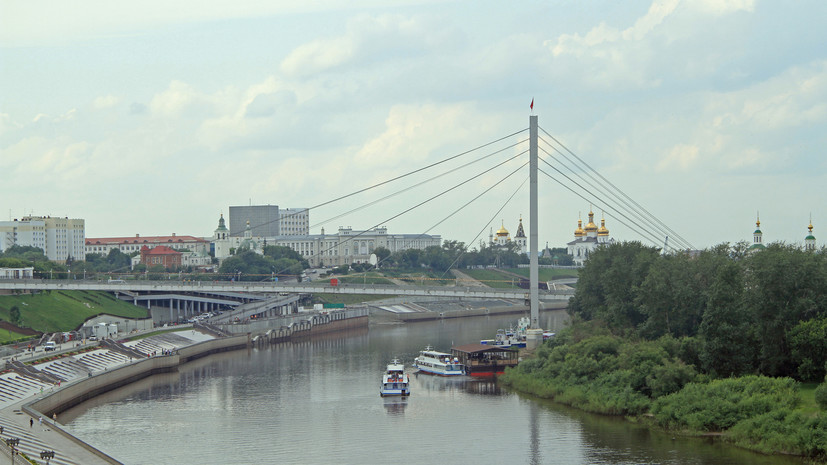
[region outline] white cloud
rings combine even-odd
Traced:
[[[380,60],[385,56],[398,56],[414,53],[441,43],[450,32],[444,31],[420,17],[410,17],[386,14],[373,16],[362,14],[348,21],[346,32],[341,36],[317,39],[296,48],[281,62],[281,70],[285,75],[293,77],[305,77],[335,69],[346,65],[363,64]]]
[[[392,107],[385,122],[386,128],[382,134],[366,142],[355,156],[355,162],[369,166],[381,167],[402,165],[409,166],[428,158],[433,147],[441,145],[448,139],[457,136],[451,129],[462,127],[461,120],[468,110],[468,106],[460,105],[442,106],[431,104],[424,105],[399,105]]]
[[[354,0],[344,3],[337,0],[283,0],[277,1],[212,2],[181,0],[172,3],[164,0],[149,0],[138,3],[111,2],[104,0],[87,0],[81,9],[74,4],[47,0],[30,0],[23,2],[3,2],[0,17],[0,46],[11,46],[63,43],[84,39],[140,33],[147,34],[172,25],[221,20],[311,13],[328,10],[355,10],[379,6],[386,8],[397,6],[433,3],[433,0]]]
[[[755,4],[755,0],[695,0],[688,3],[702,11],[715,15],[722,15],[740,11],[746,11],[750,12],[754,11]]]
[[[632,88],[654,88],[663,85],[665,78],[680,80],[692,77],[713,75],[732,58],[728,43],[734,40],[725,25],[714,23],[738,12],[753,12],[753,2],[746,0],[723,1],[701,0],[696,1],[656,0],[651,3],[647,11],[626,28],[602,21],[584,33],[564,33],[553,39],[545,40],[544,45],[555,60],[553,66],[571,73],[574,69],[579,78],[596,87],[609,89]],[[679,62],[671,63],[672,56],[683,57]],[[731,71],[734,77],[738,76],[738,69]],[[700,22],[709,22],[701,27]]]
[[[657,171],[664,171],[671,170],[686,171],[690,169],[695,163],[697,161],[699,149],[697,146],[689,145],[679,145],[674,147],[673,147],[668,156],[662,160],[657,167]]]
[[[108,95],[102,96],[96,98],[93,102],[93,107],[96,109],[103,109],[112,107],[116,105],[120,102],[119,98],[113,95]]]

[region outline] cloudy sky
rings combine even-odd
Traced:
[[[827,146],[827,1],[784,2],[753,0],[580,1],[528,2],[391,0],[315,1],[303,0],[216,2],[208,1],[80,2],[7,0],[0,3],[0,216],[5,221],[28,214],[85,218],[87,237],[171,234],[209,236],[230,205],[274,204],[284,208],[314,206],[505,137],[503,142],[401,180],[311,211],[311,232],[387,225],[390,233],[430,233],[472,244],[503,224],[514,234],[520,216],[528,217],[527,168],[505,177],[528,159],[524,155],[396,218],[398,214],[525,150],[524,146],[507,147],[526,139],[528,125],[532,98],[545,143],[553,136],[696,248],[750,239],[758,211],[765,240],[802,243],[811,214],[816,238],[827,240],[825,153]],[[559,246],[570,240],[579,215],[586,216],[590,201],[607,209],[607,225],[615,238],[656,241],[610,215],[612,202],[581,192],[585,200],[541,173],[539,243]],[[446,175],[406,191],[443,171]]]

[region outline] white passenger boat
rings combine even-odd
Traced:
[[[530,322],[529,318],[523,317],[518,320],[516,330],[512,327],[507,330],[499,329],[496,334],[494,339],[487,339],[479,341],[481,344],[495,346],[499,348],[521,348],[526,347],[526,335]]]
[[[414,360],[413,366],[417,368],[422,372],[432,374],[443,376],[456,376],[465,374],[465,366],[455,357],[452,358],[450,354],[435,351],[432,347],[428,346]]]
[[[404,365],[398,359],[394,359],[387,366],[386,372],[383,376],[380,392],[380,397],[391,396],[410,396],[410,385],[408,375],[404,373]]]

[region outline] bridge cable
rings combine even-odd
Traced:
[[[656,217],[630,197],[623,191],[616,186],[598,172],[557,139],[546,131],[541,126],[540,130],[562,147],[569,153],[580,161],[585,166],[593,172],[609,185],[620,193],[644,212],[656,222],[662,225],[667,230],[682,241],[690,246],[693,250],[695,248],[678,234],[672,230]]]
[[[473,164],[484,160],[492,156],[514,147],[529,140],[525,139],[506,147],[464,164],[413,185],[366,204],[360,206],[331,218],[318,222],[309,227],[314,228],[323,225],[352,213],[359,211],[400,194],[404,193],[432,181],[465,168]]]
[[[351,241],[390,221],[410,212],[411,211],[442,196],[483,175],[488,173],[529,152],[525,150],[465,180],[405,210],[397,214],[390,217],[385,220],[354,235],[335,245],[330,247],[310,257],[314,258],[341,245]]]
[[[496,187],[514,174],[525,168],[529,164],[526,161],[525,163],[498,181],[487,188],[482,192],[476,196],[430,227],[418,236],[414,237],[414,239],[424,236],[430,231],[449,219],[462,210]],[[494,215],[499,214],[502,209],[506,205],[503,205]],[[444,271],[447,272],[456,261],[456,260]],[[493,221],[493,217],[485,226],[486,228]],[[389,256],[381,260],[383,261],[391,257]],[[475,241],[479,234],[473,239]],[[463,249],[467,249],[466,245]],[[512,195],[508,200],[515,195]],[[524,180],[521,185],[525,183]],[[380,262],[376,264],[378,266]]]
[[[599,184],[600,183],[591,176],[589,177],[597,183],[598,183],[598,186],[596,186],[587,179],[582,176],[576,172],[574,168],[565,164],[562,160],[556,159],[563,166],[564,166],[576,176],[577,176],[586,183],[594,189],[604,195],[612,195],[622,203],[626,203],[622,199],[618,199],[617,195],[600,188]],[[635,216],[636,221],[652,224],[648,220],[634,210],[627,202],[626,206],[629,210],[627,211],[631,214],[637,213]],[[612,207],[606,199],[599,199],[603,202],[610,208],[612,208],[617,214],[622,214],[619,209]],[[573,164],[577,167],[575,162],[567,157],[554,147],[550,145],[557,153],[559,153],[565,157],[569,163]],[[579,184],[576,185],[597,198],[597,194],[584,188]],[[649,229],[655,229],[659,230],[659,232],[667,234],[660,228],[656,225],[652,225]],[[551,157],[554,155],[547,151],[542,147],[540,148],[543,152]],[[550,166],[552,165],[543,158],[543,162]],[[632,221],[630,217],[623,215],[627,220]],[[636,222],[638,227],[645,228]],[[568,177],[567,175],[566,178],[573,182],[575,182]],[[594,201],[587,199],[583,199],[589,201],[595,203]],[[609,215],[611,216],[616,219],[613,215]]]
[[[616,200],[625,205],[629,213],[634,215],[639,222],[650,224],[650,229],[655,229],[663,235],[669,235],[669,233],[650,221],[638,212],[627,202],[616,194],[602,187],[599,182],[587,171],[585,173],[594,183],[585,178],[574,169],[579,167],[575,161],[572,160],[558,149],[541,138],[539,139],[547,144],[556,152],[561,155],[571,164],[575,167],[573,168],[554,156],[550,153],[541,147],[539,148],[544,152],[560,163],[561,166],[565,166],[571,173],[578,177],[594,189],[606,196],[613,196]],[[689,248],[690,244],[683,244],[682,247]],[[615,212],[620,212],[616,208]]]
[[[644,237],[648,234],[655,239],[648,239],[658,246],[658,237],[651,233],[647,233],[645,229],[621,213],[623,217],[630,221],[638,227],[642,229],[642,231],[630,226],[618,218],[609,213],[610,216],[621,224],[628,227]],[[587,198],[562,182],[541,169],[538,168],[538,170],[565,188],[584,200],[589,201]],[[543,160],[543,162],[547,164],[561,175],[567,178],[571,182],[576,185],[582,190],[594,196],[595,195],[555,167],[550,165],[547,161]],[[595,196],[599,200],[603,200],[596,196]]]
[[[494,214],[472,240],[472,242],[477,240],[491,224],[495,219],[510,202],[513,198],[522,188],[529,179],[527,176],[523,181],[511,195]],[[470,244],[464,247],[454,260],[443,273],[443,277],[459,260],[467,250]],[[525,164],[519,168],[521,169],[525,166]]]
[[[490,142],[486,143],[436,162],[392,178],[341,196],[306,208],[306,211],[319,208],[370,190],[431,168],[471,153],[475,151],[502,141],[519,134],[528,130],[526,127],[525,129],[518,131]],[[262,226],[276,222],[283,218],[278,218],[257,226]],[[243,233],[243,231],[230,232],[231,236]],[[301,213],[298,211],[285,217],[285,219]]]

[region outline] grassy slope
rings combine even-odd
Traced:
[[[513,276],[506,274],[494,269],[463,269],[462,272],[483,283],[494,288],[519,288],[516,284],[516,280]]]
[[[579,269],[568,269],[546,268],[538,268],[539,281],[550,281],[556,279],[567,278],[572,277],[570,278],[578,277]],[[507,271],[524,277],[529,278],[529,268],[511,268],[505,270]]]
[[[34,295],[10,295],[0,296],[0,318],[6,321],[10,321],[9,313],[12,306],[17,306],[20,310],[22,321],[21,326],[28,327],[43,332],[65,331],[74,330],[90,317],[103,313],[132,318],[144,318],[148,316],[145,308],[135,306],[129,303],[117,300],[113,295],[105,292],[67,291],[49,291]]]

